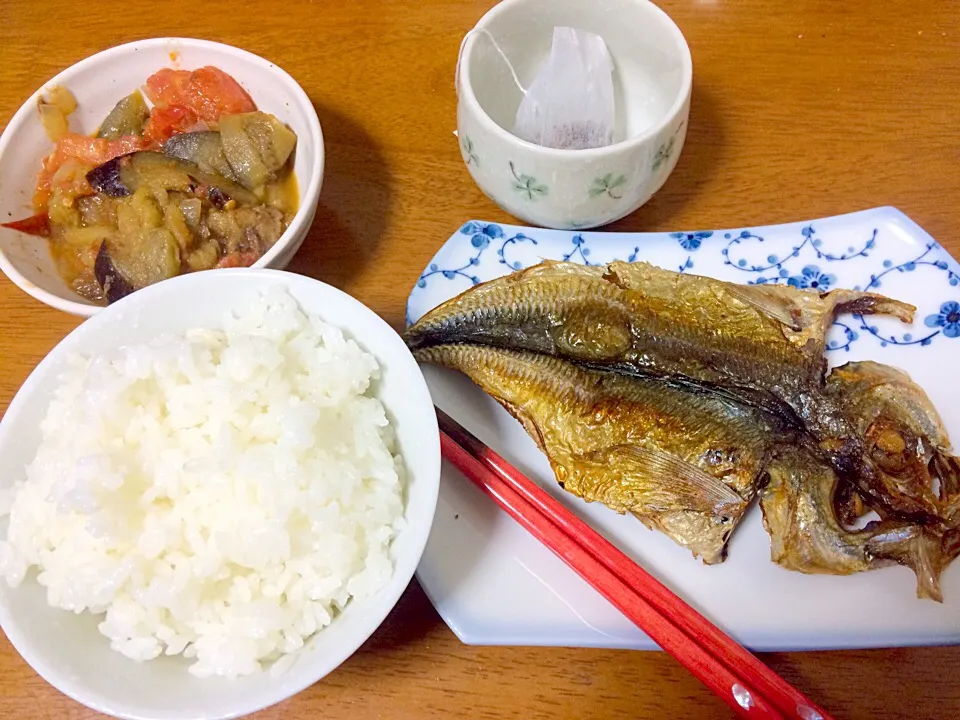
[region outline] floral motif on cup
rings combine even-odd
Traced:
[[[608,173],[603,176],[595,178],[591,186],[588,191],[589,197],[596,198],[605,195],[613,199],[618,200],[623,197],[621,188],[627,183],[627,176],[622,174],[616,176],[612,173]]]
[[[514,179],[513,189],[518,192],[529,200],[534,201],[548,194],[548,187],[538,182],[535,177],[517,172],[513,161],[509,161],[509,166]]]

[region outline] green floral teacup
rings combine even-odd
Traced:
[[[506,211],[528,223],[559,229],[596,227],[620,219],[644,204],[664,183],[677,162],[686,134],[692,79],[692,64],[689,49],[679,29],[665,13],[646,0],[505,0],[488,12],[464,42],[458,69],[458,137],[462,156],[472,177],[483,192]],[[602,36],[614,62],[614,89],[617,108],[613,145],[579,151],[536,146],[510,133],[524,92],[517,84],[528,87],[550,52],[554,27],[573,27]]]

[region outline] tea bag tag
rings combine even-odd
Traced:
[[[550,56],[527,91],[518,109],[513,131],[515,135],[534,144],[559,149],[584,149],[601,147],[612,144],[615,119],[615,105],[613,83],[613,63],[605,42],[597,35],[573,28],[555,27]]]

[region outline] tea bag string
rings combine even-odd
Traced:
[[[527,90],[520,81],[512,64],[492,34],[486,28],[473,28],[463,38],[460,45],[455,72],[455,91],[459,97],[460,75],[461,63],[466,43],[469,38],[475,33],[484,35],[489,39],[493,46],[508,68],[514,82],[521,92],[526,96]]]

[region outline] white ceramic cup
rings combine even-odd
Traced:
[[[458,101],[458,137],[464,162],[479,188],[504,210],[529,223],[559,229],[596,227],[624,217],[645,203],[664,183],[677,162],[686,135],[692,80],[692,63],[689,49],[679,29],[664,12],[647,0],[505,0],[489,11],[464,41],[457,73]],[[509,132],[524,94],[511,76],[511,64],[523,88],[528,88],[550,52],[554,26],[580,29],[603,37],[614,63],[614,90],[617,110],[613,144],[602,148],[571,150],[546,148],[522,140]]]

